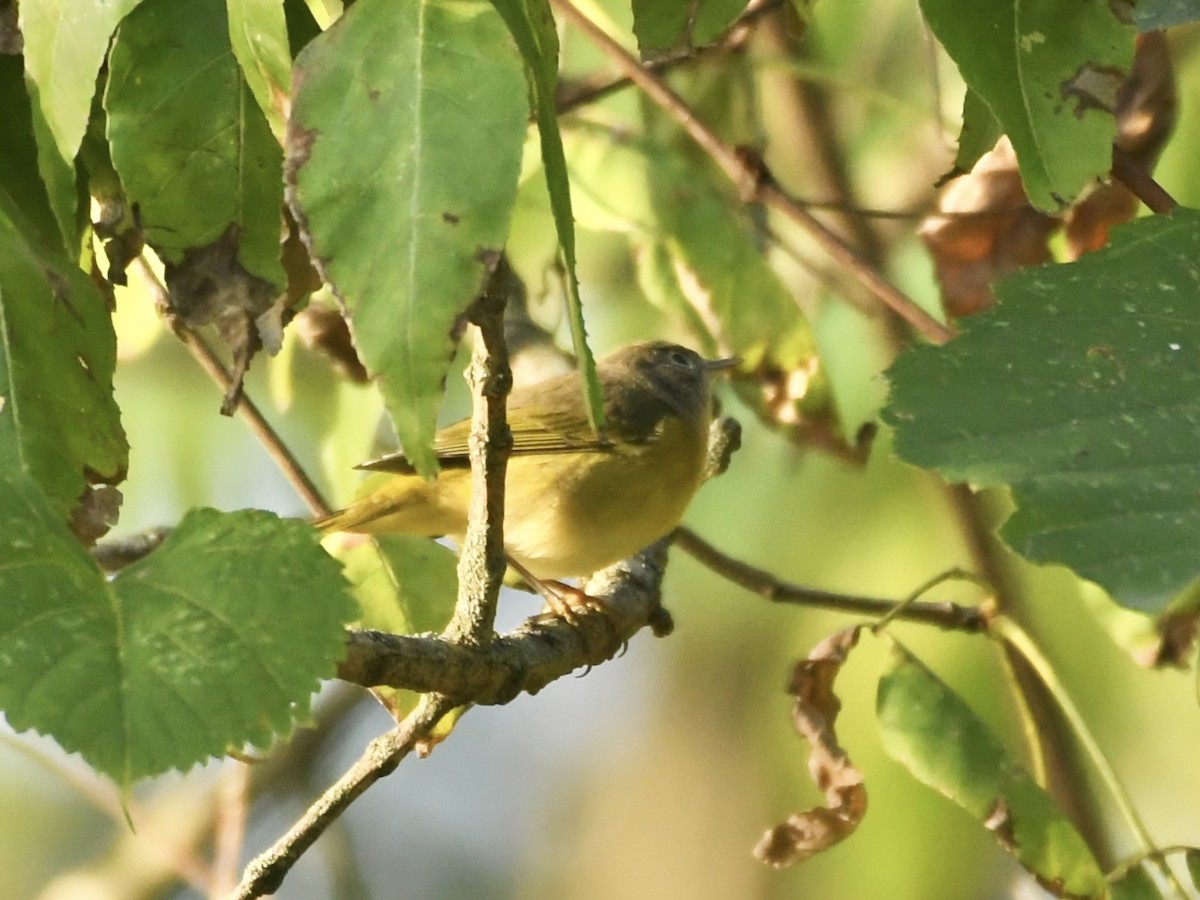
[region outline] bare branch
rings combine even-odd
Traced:
[[[250,862],[245,870],[242,881],[230,896],[231,900],[244,900],[274,893],[292,867],[325,830],[360,796],[374,783],[391,772],[456,704],[439,695],[427,694],[422,696],[416,708],[395,728],[371,742],[357,762],[306,811],[287,833],[266,852]]]
[[[238,391],[235,407],[284,476],[302,498],[312,514],[316,516],[328,515],[331,511],[315,484],[256,405],[247,398],[244,391]],[[170,313],[169,293],[142,256],[134,261],[141,276],[154,294],[159,309],[163,311],[166,324],[184,344],[195,359],[218,386],[228,394],[233,382],[232,376],[213,351],[199,335]]]
[[[898,601],[841,594],[791,584],[778,580],[775,576],[726,555],[684,526],[675,531],[674,542],[706,566],[723,577],[773,602],[818,607],[867,616],[881,616],[895,613],[897,619],[935,625],[944,629],[977,632],[986,630],[988,622],[986,614],[978,608],[961,606],[954,603],[909,602],[897,613]]]
[[[469,315],[479,332],[467,378],[472,390],[473,409],[469,448],[472,479],[468,524],[458,563],[458,596],[453,616],[444,633],[448,641],[467,646],[486,646],[493,637],[497,599],[506,568],[503,528],[506,468],[512,440],[506,417],[506,400],[512,381],[504,335],[504,313],[507,297],[508,265],[498,253],[488,260],[490,271],[484,288]]]
[[[534,694],[551,682],[583,667],[597,665],[615,656],[642,627],[650,626],[657,631],[663,618],[660,604],[660,585],[665,566],[668,542],[663,540],[634,557],[595,575],[585,588],[601,608],[579,607],[572,623],[559,618],[533,618],[509,634],[497,636],[485,647],[457,644],[433,635],[396,635],[370,631],[351,631],[348,636],[347,655],[339,667],[337,677],[363,686],[404,688],[422,692],[436,691],[461,704],[497,705],[507,703],[523,692]]]

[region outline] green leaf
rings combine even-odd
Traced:
[[[633,29],[643,56],[659,55],[674,48],[703,46],[715,42],[738,17],[748,4],[745,0],[657,0],[632,0],[634,22]]]
[[[0,130],[0,157],[4,162],[0,167],[0,211],[17,226],[25,240],[46,251],[62,255],[65,251],[63,237],[52,209],[47,189],[39,169],[39,149],[34,137],[33,112],[20,57],[0,53],[0,114],[5,125]]]
[[[31,110],[32,125],[37,151],[37,164],[64,247],[69,251],[77,251],[81,244],[84,223],[82,218],[83,200],[77,181],[73,159],[64,159],[56,148],[41,106],[37,103],[38,89],[31,81],[29,87],[31,97],[34,101]]]
[[[291,77],[291,55],[283,0],[227,0],[231,46],[246,81],[278,142],[283,143],[285,130],[284,111],[290,91]]]
[[[898,644],[894,644],[878,687],[877,711],[884,750],[918,779],[963,808],[988,830],[1041,882],[1060,896],[1099,897],[1105,893],[1104,876],[1079,833],[1049,797],[1017,763],[965,703],[950,688]]]
[[[401,535],[378,535],[367,541],[361,541],[339,556],[346,567],[346,577],[354,586],[362,612],[361,627],[401,634],[442,631],[453,612],[457,590],[456,556],[448,548],[426,538]]]
[[[1141,32],[1163,29],[1200,20],[1200,0],[1139,0],[1133,8],[1133,22]]]
[[[1163,900],[1164,894],[1158,888],[1146,870],[1141,865],[1135,866],[1118,879],[1110,882],[1107,900]]]
[[[642,54],[649,55],[672,49],[682,40],[687,23],[690,2],[686,0],[632,0],[633,30]]]
[[[519,54],[490,3],[441,0],[360,0],[297,57],[288,147],[289,199],[319,268],[349,309],[357,350],[378,382],[407,456],[423,474],[437,469],[432,440],[442,383],[454,349],[452,331],[481,288],[484,269],[480,253],[503,247],[515,198],[527,113],[525,82]]]
[[[998,307],[963,322],[963,335],[944,347],[920,347],[905,354],[891,367],[892,397],[884,418],[897,429],[896,452],[910,462],[980,486],[1009,484],[1018,509],[1000,532],[1009,544],[1034,561],[1060,563],[1104,587],[1121,605],[1156,613],[1200,575],[1200,460],[1194,450],[1200,437],[1200,319],[1189,287],[1200,283],[1200,212],[1180,209],[1174,216],[1143,219],[1114,231],[1111,245],[1074,263],[1028,270],[997,283]]]
[[[262,745],[304,715],[320,678],[330,676],[344,649],[343,625],[355,612],[337,564],[319,550],[317,533],[306,524],[251,510],[228,514],[202,509],[189,514],[159,549],[108,583],[27,480],[8,470],[0,473],[0,655],[0,707],[15,730],[33,729],[51,736],[68,752],[78,752],[96,769],[122,782],[189,766],[247,742]]]
[[[120,26],[113,45],[105,104],[113,160],[131,202],[137,203],[147,240],[168,263],[181,263],[187,251],[208,247],[230,232],[237,238],[237,261],[252,275],[279,287],[284,281],[279,261],[282,194],[281,151],[248,88],[230,44],[230,29],[223,0],[145,0]]]
[[[64,520],[81,500],[88,482],[116,483],[124,478],[128,448],[113,395],[116,341],[107,304],[92,281],[69,260],[32,246],[14,223],[0,211],[0,468],[28,473],[41,485],[60,520]]]
[[[955,172],[969,172],[980,158],[994,147],[1003,132],[995,117],[980,96],[969,88],[964,95],[962,118],[962,124],[954,166]]]
[[[701,0],[697,3],[691,38],[694,46],[704,46],[716,42],[739,17],[747,5],[747,0]]]
[[[559,44],[555,22],[547,0],[493,0],[525,62],[533,111],[538,125],[542,160],[550,203],[567,280],[567,301],[574,351],[583,379],[589,421],[595,429],[602,430],[605,426],[602,394],[596,373],[594,356],[587,342],[577,272],[575,235],[570,186],[556,106]]]
[[[968,15],[959,0],[921,0],[921,8],[930,26],[956,64],[968,86],[983,99],[1012,141],[1028,195],[1037,208],[1054,212],[1096,178],[1106,175],[1110,168],[1116,94],[1132,64],[1134,31],[1117,19],[1108,0],[1078,0],[1074,2],[1019,3],[1014,0],[986,0],[973,4]]]
[[[448,548],[426,538],[401,535],[378,535],[367,541],[360,541],[338,555],[346,567],[345,575],[352,584],[362,612],[358,625],[363,628],[397,634],[440,633],[448,623],[453,612],[457,593],[457,559]],[[414,708],[420,695],[414,691],[377,686],[371,691],[397,719]],[[453,721],[446,723],[446,734],[453,725]]]
[[[109,46],[110,38],[119,23],[141,0],[108,0],[84,2],[77,0],[22,0],[19,6],[20,26],[24,41],[25,66],[29,77],[36,86],[39,103],[55,147],[63,160],[69,163],[75,159],[87,127],[98,74]]]

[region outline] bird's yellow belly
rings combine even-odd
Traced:
[[[706,450],[704,441],[683,434],[680,426],[677,434],[665,434],[654,443],[594,457],[563,473],[563,460],[549,455],[516,456],[509,463],[505,524],[505,544],[511,556],[539,578],[558,579],[586,575],[634,554],[676,528],[701,480]],[[547,479],[542,467],[555,467],[558,489],[531,495],[518,486]]]

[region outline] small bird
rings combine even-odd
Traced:
[[[597,361],[608,432],[601,440],[588,423],[578,371],[565,374],[512,391],[506,408],[514,446],[507,466],[504,535],[508,559],[522,575],[544,581],[586,576],[637,552],[674,530],[703,478],[713,406],[710,373],[736,365],[735,359],[706,360],[690,349],[661,341],[629,345]],[[470,423],[468,419],[439,430],[434,445],[442,467],[433,482],[420,477],[401,453],[359,466],[363,469],[396,473],[390,481],[341,510],[313,523],[325,534],[339,531],[461,537],[466,530],[471,482],[467,452]]]

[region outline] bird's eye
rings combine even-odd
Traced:
[[[682,368],[691,368],[693,364],[692,356],[682,349],[677,348],[671,350],[668,357],[671,363]]]

